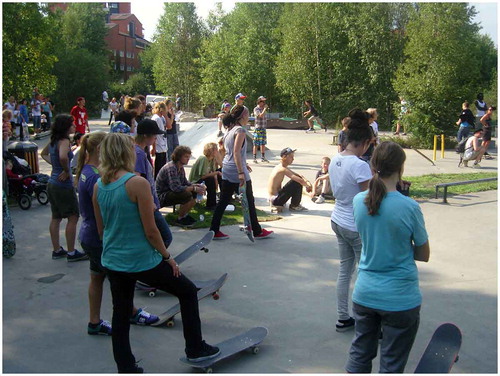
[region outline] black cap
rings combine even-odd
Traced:
[[[280,151],[280,156],[283,157],[296,151],[298,149],[292,149],[289,147],[282,149],[281,153]]]
[[[137,130],[137,134],[146,135],[151,135],[164,134],[164,131],[160,130],[156,122],[150,119],[145,119],[138,123]]]

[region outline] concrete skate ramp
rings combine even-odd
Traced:
[[[276,119],[267,119],[267,129],[301,129],[305,130],[308,129],[307,119],[304,118],[299,120],[292,118],[280,118]]]
[[[180,122],[179,125],[180,130],[179,135],[179,144],[190,147],[192,152],[192,158],[196,159],[203,154],[203,149],[205,144],[211,142],[217,143],[220,137],[217,137],[218,131],[218,126],[217,122],[210,119],[204,119],[196,122]],[[247,131],[247,152],[251,152],[253,145],[251,132]]]

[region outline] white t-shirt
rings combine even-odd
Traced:
[[[16,103],[12,104],[9,102],[7,102],[3,105],[5,106],[7,110],[9,110],[13,112],[15,111]]]
[[[108,95],[107,91],[103,91],[102,96],[103,101],[108,102]]]
[[[158,135],[156,135],[156,152],[161,153],[166,153],[168,148],[167,142],[167,138],[162,134]],[[156,122],[160,130],[165,131],[166,121],[164,117],[157,114],[154,114],[151,118],[151,120],[157,121]]]
[[[337,154],[332,159],[328,169],[330,182],[335,200],[335,204],[331,216],[331,220],[341,227],[351,231],[358,232],[354,221],[353,202],[353,197],[361,191],[359,184],[368,180],[372,177],[371,171],[368,163],[352,155],[345,155]]]

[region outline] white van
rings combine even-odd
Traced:
[[[151,95],[147,95],[146,98],[146,103],[149,104],[154,105],[154,103],[163,101],[169,98],[166,96]]]

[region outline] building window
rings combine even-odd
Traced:
[[[120,50],[119,53],[120,57],[124,57],[124,51]]]
[[[120,66],[120,70],[123,71],[125,70],[125,68],[124,64],[121,64]]]
[[[127,66],[127,71],[132,71],[133,69],[133,67],[131,66]]]
[[[115,62],[114,66],[114,70],[117,70],[117,65]]]
[[[127,52],[126,56],[127,54],[127,58],[133,58],[133,54],[131,52]]]
[[[129,22],[128,26],[128,30],[129,36],[134,37],[135,37],[135,23],[133,22]]]

